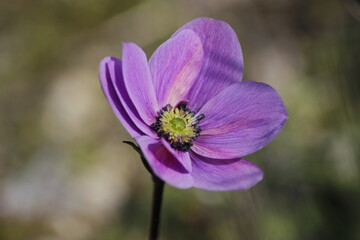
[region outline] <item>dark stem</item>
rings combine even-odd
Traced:
[[[149,240],[158,240],[159,233],[159,229],[161,213],[162,199],[164,187],[164,182],[155,175],[152,170],[142,153],[140,149],[137,145],[132,142],[128,141],[123,141],[124,143],[129,145],[135,149],[140,155],[142,161],[146,169],[148,170],[152,177],[153,181],[153,196],[152,203],[151,218],[149,234]]]
[[[152,210],[151,215],[151,219],[149,235],[149,240],[158,240],[159,233],[159,229],[161,213],[162,198],[163,194],[164,186],[164,182],[160,179],[154,175],[153,176],[153,184],[154,182],[153,189]]]

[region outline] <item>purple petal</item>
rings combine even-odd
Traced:
[[[122,65],[121,60],[114,57],[110,57],[112,58],[108,58],[107,62],[110,73],[111,80],[122,105],[130,118],[134,123],[141,131],[147,135],[152,137],[157,138],[156,134],[142,119],[139,115],[127,92],[124,84],[124,80],[122,72]]]
[[[109,62],[111,57],[107,57],[102,60],[100,64],[99,75],[100,82],[104,93],[113,111],[124,127],[133,138],[140,136],[143,134],[130,118],[126,112],[119,99],[112,82],[111,79],[109,71],[108,62]]]
[[[206,116],[201,123],[202,132],[200,137],[194,143],[193,150],[199,154],[208,157],[226,159],[244,156],[252,153],[260,149],[274,138],[282,129],[287,119],[287,114],[286,109],[279,95],[273,88],[266,84],[252,81],[234,83],[208,102],[199,112]]]
[[[179,101],[184,100],[189,90],[194,83],[200,71],[203,60],[203,50],[200,38],[192,30],[184,30],[161,45],[152,56],[149,62],[152,79],[154,82],[155,89],[159,105],[164,106],[167,104],[176,105]]]
[[[201,71],[189,93],[187,99],[190,101],[189,106],[192,110],[196,111],[202,107],[206,102],[235,81],[241,81],[243,70],[243,59],[240,44],[236,35],[232,28],[226,23],[218,20],[207,18],[198,18],[185,25],[176,32],[173,36],[173,39],[185,29],[190,29],[196,33],[200,38],[203,44],[204,54],[204,62]]]
[[[151,138],[147,136],[140,136],[135,139],[139,145],[145,157],[155,174],[161,179],[167,183],[178,188],[188,188],[193,185],[193,181],[192,177],[186,169],[182,166],[174,155],[166,149],[162,143],[158,140]]]
[[[154,121],[155,123],[156,113],[159,109],[159,106],[157,102],[153,85],[151,78],[145,53],[136,44],[132,43],[123,43],[123,53],[122,60],[124,81],[125,83],[126,89],[129,95],[139,114],[146,124],[151,125]]]
[[[176,157],[183,167],[189,172],[193,171],[192,170],[192,163],[188,152],[183,152],[173,149],[167,141],[163,138],[161,138],[161,142],[172,155]]]
[[[263,173],[261,169],[255,165],[245,160],[239,158],[237,159],[225,160],[227,161],[222,160],[214,159],[203,157],[194,153],[191,153],[191,158],[193,162],[193,170],[191,174],[194,180],[194,187],[200,188],[206,190],[221,191],[240,190],[247,189],[253,186],[263,178]]]

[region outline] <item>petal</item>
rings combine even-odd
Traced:
[[[110,76],[108,62],[110,61],[111,57],[107,57],[102,60],[100,64],[99,75],[100,82],[104,93],[113,111],[124,127],[133,138],[140,136],[143,134],[133,122],[128,115],[123,107],[115,90]]]
[[[176,105],[179,101],[184,100],[190,89],[194,83],[201,69],[203,58],[203,50],[200,38],[192,30],[184,30],[161,45],[152,56],[149,63],[152,78],[154,84],[159,106],[164,106],[167,104]]]
[[[139,115],[127,92],[124,84],[124,80],[122,72],[122,65],[121,60],[114,57],[110,57],[107,61],[110,74],[111,80],[118,96],[122,105],[130,118],[134,123],[141,131],[147,135],[152,137],[157,138],[156,134],[142,119]]]
[[[174,155],[170,152],[163,146],[159,140],[154,139],[147,136],[140,136],[135,139],[139,145],[145,157],[155,174],[161,179],[167,183],[175,187],[180,188],[188,188],[193,185],[193,181],[192,177],[189,173],[179,162]]]
[[[190,157],[188,152],[183,152],[173,149],[167,141],[163,138],[161,138],[161,142],[171,154],[175,156],[184,168],[189,172],[193,171],[192,170],[192,165]]]
[[[279,95],[273,88],[266,84],[252,81],[234,83],[208,102],[199,112],[206,116],[201,123],[202,132],[200,137],[194,143],[193,150],[201,155],[214,158],[220,158],[224,159],[240,157],[250,154],[260,149],[274,138],[282,129],[287,119],[287,114],[286,109]]]
[[[123,73],[126,89],[129,95],[139,114],[146,124],[151,125],[154,121],[155,123],[156,113],[159,109],[156,98],[153,85],[150,74],[145,53],[136,44],[132,43],[123,43],[123,53],[122,57],[123,67]]]
[[[201,108],[206,102],[235,81],[241,81],[243,70],[243,59],[240,44],[236,35],[232,28],[226,22],[208,18],[198,18],[185,25],[176,32],[173,36],[173,38],[186,29],[190,29],[196,33],[200,38],[203,44],[204,54],[204,62],[201,71],[189,93],[187,98],[190,102],[188,107],[195,111]]]
[[[194,153],[190,153],[193,164],[193,170],[191,174],[194,180],[194,187],[195,187],[207,190],[217,191],[221,191],[240,190],[247,189],[253,186],[258,182],[262,180],[263,176],[262,170],[257,166],[241,158],[224,161],[222,160],[214,159],[203,157]]]

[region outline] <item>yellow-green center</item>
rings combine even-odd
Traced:
[[[181,131],[184,130],[185,126],[186,128],[186,124],[185,121],[181,118],[175,118],[171,120],[169,121],[171,122],[169,122],[172,128],[177,131]]]
[[[160,128],[163,132],[168,134],[168,140],[172,141],[176,141],[187,142],[196,135],[195,129],[193,128],[194,122],[197,120],[183,109],[176,108],[172,108],[169,110],[164,112],[160,119],[161,123],[161,127]]]
[[[152,129],[157,132],[158,136],[166,139],[171,145],[175,149],[181,151],[188,151],[193,144],[191,143],[200,135],[201,129],[198,125],[200,120],[204,118],[203,113],[195,117],[196,113],[189,110],[186,106],[186,102],[180,102],[176,107],[172,107],[169,105],[166,106],[159,111],[159,115],[156,122],[151,125]]]

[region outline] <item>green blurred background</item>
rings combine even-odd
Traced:
[[[203,240],[335,240],[360,239],[360,182],[359,178],[360,134],[360,25],[360,5],[358,0],[146,0],[125,1],[121,0],[52,0],[16,0],[12,1],[0,0],[0,240],[94,240],[145,239],[147,234],[152,183],[137,155],[121,140],[132,140],[112,112],[102,93],[97,76],[99,60],[108,55],[121,57],[121,41],[132,41],[144,48],[148,56],[178,28],[192,19],[202,16],[212,17],[228,22],[237,33],[244,53],[245,69],[244,79],[266,82],[279,91],[289,111],[289,119],[284,129],[276,139],[259,152],[246,158],[263,167],[265,179],[250,190],[235,192],[209,192],[196,189],[180,190],[167,186],[165,190],[161,235],[162,240],[198,239]]]

